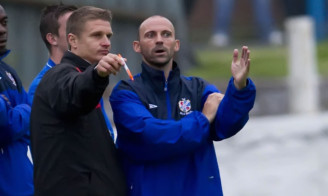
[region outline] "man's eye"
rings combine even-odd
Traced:
[[[1,20],[1,24],[4,26],[7,26],[8,21],[7,20],[3,20],[2,22]]]
[[[152,33],[148,33],[144,36],[147,38],[152,38],[154,34]]]
[[[104,35],[100,33],[96,33],[92,35],[93,37],[97,39],[101,39],[103,36]]]
[[[163,33],[163,36],[166,37],[170,37],[171,35],[171,33],[170,32],[167,32]]]

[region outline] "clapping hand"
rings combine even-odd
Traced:
[[[218,93],[213,93],[208,96],[203,108],[202,112],[206,117],[208,119],[210,123],[214,121],[218,108],[221,102],[224,97],[224,94]]]

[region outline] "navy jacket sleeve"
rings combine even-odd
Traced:
[[[254,104],[255,100],[256,91],[254,83],[249,79],[247,81],[247,85],[244,89],[240,90],[236,89],[233,82],[233,78],[231,78],[229,82],[227,90],[224,97],[219,106],[216,116],[215,121],[211,125],[211,138],[214,140],[222,140],[230,137],[234,135],[241,130],[248,120],[249,118],[249,113],[252,108]],[[206,100],[209,94],[214,92],[218,92],[214,85],[209,85],[205,88],[202,99],[203,105]]]
[[[197,149],[201,145],[208,140],[209,134],[209,122],[205,116],[199,111],[195,111],[178,121],[170,120],[162,120],[154,117],[141,102],[138,96],[134,92],[127,90],[119,90],[115,87],[110,97],[110,101],[114,115],[114,119],[118,132],[117,145],[127,156],[136,161],[160,161],[160,160],[178,156],[182,154],[191,153]]]
[[[3,146],[12,141],[19,139],[25,135],[29,133],[29,127],[31,107],[27,104],[27,96],[25,91],[24,90],[22,97],[23,95],[22,99],[25,99],[25,103],[23,102],[20,104],[12,106],[12,105],[7,102],[4,98],[0,96],[0,146]]]

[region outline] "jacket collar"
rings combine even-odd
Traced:
[[[54,67],[56,65],[54,61],[50,58],[49,58],[47,62],[47,66],[50,68]]]
[[[66,51],[64,54],[63,59],[62,57],[61,63],[69,63],[77,67],[83,72],[86,68],[90,66],[91,64],[82,58],[69,51]]]
[[[151,67],[144,62],[142,62],[142,70],[141,77],[145,79],[150,82],[154,89],[155,88],[157,90],[163,91],[165,86],[165,81],[166,83],[164,72],[160,70],[157,70]],[[174,60],[173,63],[172,69],[169,74],[169,76],[167,80],[167,84],[168,90],[172,90],[174,88],[178,87],[179,83],[180,75],[180,70],[176,62]]]
[[[0,54],[0,60],[4,59],[10,52],[10,50],[5,51],[4,53]]]

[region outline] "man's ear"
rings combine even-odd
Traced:
[[[179,40],[175,40],[176,43],[174,49],[175,52],[178,52],[180,48],[180,41]]]
[[[69,46],[71,47],[68,47],[72,50],[76,49],[77,47],[77,36],[71,33],[70,32],[67,36]]]
[[[141,52],[140,47],[140,42],[138,41],[134,41],[133,44],[133,48],[135,52],[140,53]]]
[[[57,36],[55,36],[55,35],[51,33],[47,33],[46,35],[46,39],[50,45],[52,45],[56,46],[57,44]]]

